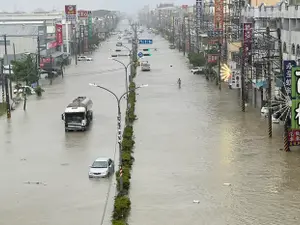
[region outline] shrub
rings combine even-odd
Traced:
[[[126,172],[126,170],[123,166],[122,170],[123,168],[123,190],[125,194],[127,194],[129,190],[130,186],[130,171]],[[117,182],[117,190],[120,191],[120,180],[119,171],[118,170],[116,174],[117,176],[116,178]]]
[[[112,225],[127,225],[126,221],[124,220],[113,220],[112,223]]]
[[[44,88],[43,90],[40,86],[38,86],[34,89],[37,95],[38,96],[42,96],[43,91],[44,93]]]
[[[117,196],[119,197],[115,197],[114,207],[113,214],[113,220],[124,220],[128,217],[130,210],[131,206],[131,202],[128,196]]]
[[[125,138],[123,138],[121,145],[122,143],[122,151],[125,152],[132,152],[132,149],[135,143],[134,140]]]
[[[127,166],[131,168],[133,164],[134,158],[131,154],[130,152],[123,152],[122,155],[122,164],[123,166]]]
[[[128,139],[133,137],[133,127],[130,125],[129,125],[125,127],[123,133],[123,138],[127,138]]]

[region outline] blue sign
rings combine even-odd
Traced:
[[[289,95],[291,99],[292,97],[291,89],[292,83],[292,67],[294,67],[296,66],[296,62],[293,60],[284,60],[284,67],[283,69],[284,75],[283,77],[284,85],[288,96]]]
[[[137,54],[139,58],[141,58],[145,55],[141,52],[140,52]]]
[[[139,39],[139,44],[153,44],[153,40],[151,39]]]

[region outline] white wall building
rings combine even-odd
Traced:
[[[275,6],[266,6],[263,4],[257,7],[246,6],[242,13],[245,19],[250,21],[254,19],[256,29],[264,29],[268,26],[272,29],[281,28],[282,47],[283,55],[283,60],[293,60],[300,61],[300,5],[290,5],[287,3],[281,3]],[[276,35],[275,33],[272,35]]]

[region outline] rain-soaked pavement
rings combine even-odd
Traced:
[[[67,69],[64,79],[58,78],[54,81],[52,86],[46,86],[44,95],[39,101],[34,95],[29,99],[26,113],[20,108],[13,112],[11,121],[7,121],[5,117],[0,118],[0,220],[0,224],[15,225],[91,225],[100,224],[110,180],[115,184],[115,178],[94,181],[88,179],[88,173],[89,165],[98,157],[114,157],[116,138],[116,124],[117,104],[114,97],[102,90],[88,85],[92,81],[110,89],[120,96],[125,91],[124,68],[118,63],[108,59],[111,53],[109,49],[114,49],[117,39],[113,38],[110,42],[105,43],[93,56],[95,62],[78,62],[78,66],[74,65]],[[86,132],[75,132],[65,133],[64,126],[61,116],[67,104],[78,96],[88,96],[94,101],[94,122],[90,130]],[[111,216],[112,202],[114,191],[114,186],[111,192],[105,224],[109,224]],[[123,57],[119,59],[128,62],[128,57]],[[42,182],[37,184],[33,182]]]
[[[247,112],[243,114],[240,110],[237,92],[224,87],[220,92],[213,82],[208,82],[200,75],[192,75],[185,64],[186,60],[177,50],[168,50],[168,43],[160,37],[155,37],[153,46],[159,50],[148,59],[152,67],[152,72],[141,72],[137,78],[137,83],[148,83],[149,87],[145,90],[141,90],[137,100],[137,115],[139,119],[135,124],[136,147],[134,156],[136,160],[133,168],[131,193],[132,207],[129,225],[150,225],[165,224],[180,225],[184,224],[195,225],[235,225],[280,224],[291,225],[300,224],[300,154],[299,149],[289,153],[278,150],[282,147],[281,134],[282,129],[274,124],[274,137],[270,140],[267,135],[267,127],[265,119],[260,117],[258,110],[248,107]],[[182,80],[182,88],[178,89],[176,83],[179,76]]]

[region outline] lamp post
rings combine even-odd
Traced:
[[[111,90],[101,86],[94,83],[91,83],[88,85],[92,86],[97,87],[104,90],[114,96],[117,102],[117,108],[118,112],[117,119],[118,126],[117,124],[118,132],[118,137],[119,155],[119,162],[120,180],[120,190],[121,194],[123,190],[123,185],[122,160],[122,148],[121,141],[122,137],[121,124],[121,108],[120,103],[124,96],[128,94],[129,92],[134,91],[140,88],[146,87],[149,85],[142,85],[135,88],[124,93],[119,97],[112,91]]]
[[[129,87],[128,80],[128,67],[133,63],[131,62],[130,62],[126,65],[122,62],[114,58],[108,58],[119,63],[120,64],[124,66],[125,72],[125,80],[126,92],[127,102],[128,100]]]

